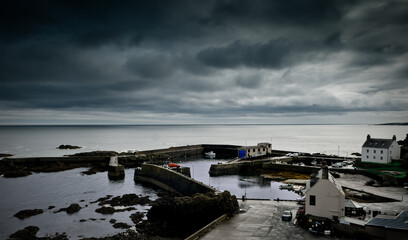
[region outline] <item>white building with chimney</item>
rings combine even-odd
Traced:
[[[338,219],[345,215],[345,195],[340,184],[336,182],[335,178],[328,172],[327,165],[320,170],[318,174],[315,178],[308,182],[307,187],[305,203],[305,210],[306,215],[311,215],[317,217],[322,217],[330,219]]]
[[[368,134],[365,142],[362,147],[361,160],[362,162],[383,163],[387,164],[392,162],[392,160],[400,159],[400,153],[401,149],[396,140],[395,134],[392,139],[386,139],[372,138]]]

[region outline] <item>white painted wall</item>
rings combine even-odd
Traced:
[[[390,151],[389,155],[392,160],[396,160],[401,158],[400,155],[401,149],[397,142],[398,141],[393,141],[392,145],[390,147],[389,151]]]
[[[344,216],[344,200],[345,198],[344,193],[334,186],[332,182],[328,179],[320,179],[317,183],[306,192],[306,202],[305,206],[306,214],[310,214],[315,216],[324,217],[331,219],[333,219],[333,216],[341,217]],[[310,205],[310,195],[316,196],[316,202],[315,206]]]
[[[395,160],[400,159],[400,151],[401,151],[400,147],[397,142],[398,141],[393,141],[389,149],[385,148],[372,148],[362,147],[362,154],[361,158],[362,162],[384,163],[391,163],[392,160]]]
[[[362,162],[384,163],[390,163],[391,161],[389,154],[389,150],[385,148],[371,148],[363,147],[362,150]]]

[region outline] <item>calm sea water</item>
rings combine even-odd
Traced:
[[[259,142],[272,142],[274,149],[304,152],[319,152],[329,154],[339,154],[344,156],[353,152],[361,152],[361,146],[369,133],[374,138],[390,138],[394,135],[403,140],[408,132],[408,126],[351,125],[190,125],[160,126],[37,126],[33,127],[27,126],[16,127],[0,126],[0,153],[14,153],[16,157],[51,156],[61,156],[85,151],[104,150],[124,151],[131,150],[146,150],[196,144],[220,144],[255,145]],[[62,144],[68,144],[82,146],[80,150],[59,150],[55,148]]]
[[[274,149],[304,152],[317,152],[332,154],[348,155],[353,152],[359,152],[367,134],[375,138],[391,138],[393,134],[402,140],[408,132],[408,126],[334,125],[187,125],[185,126],[70,126],[0,127],[0,153],[11,153],[18,157],[49,156],[61,156],[78,152],[101,150],[111,150],[118,151],[155,149],[176,146],[207,143],[214,144],[254,145],[260,142],[272,142]],[[11,179],[0,177],[0,239],[5,239],[15,231],[30,225],[41,227],[38,236],[60,232],[66,232],[71,239],[95,236],[104,236],[123,231],[113,228],[109,221],[113,218],[132,225],[129,215],[133,212],[116,213],[112,215],[102,215],[95,212],[97,205],[89,203],[108,194],[116,196],[128,193],[135,193],[149,196],[153,199],[157,198],[156,191],[133,182],[134,169],[127,169],[125,181],[113,182],[108,180],[106,172],[88,176],[79,174],[85,169],[76,169],[67,171],[52,173],[38,173],[26,177]],[[275,199],[295,199],[298,195],[279,188],[280,182],[264,182],[254,176],[231,176],[209,177],[208,172],[210,165],[224,160],[201,160],[183,162],[183,165],[191,167],[192,177],[221,190],[228,190],[239,198],[246,193],[249,198]],[[21,221],[13,216],[19,210],[40,208],[46,211],[42,214]],[[64,212],[53,214],[54,210],[68,206],[72,203],[79,203],[84,209],[70,216]],[[82,146],[80,150],[59,150],[55,148],[61,144],[68,144]],[[138,211],[147,211],[147,207],[138,206]],[[56,209],[47,210],[52,204]],[[80,223],[81,219],[88,220]]]

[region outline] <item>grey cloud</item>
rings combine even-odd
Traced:
[[[292,48],[291,42],[287,39],[275,39],[263,44],[248,44],[237,41],[225,47],[205,49],[197,54],[197,58],[204,63],[210,66],[224,68],[233,68],[242,66],[259,67],[266,67],[278,69],[283,67],[289,64],[289,59]]]
[[[127,69],[135,73],[142,78],[159,79],[167,77],[171,77],[177,69],[177,65],[174,65],[171,58],[169,56],[162,54],[147,54],[131,58],[126,65]]]
[[[244,75],[239,75],[235,80],[237,85],[241,87],[252,89],[255,89],[261,86],[262,80],[263,77],[257,74],[252,74],[254,75],[246,76],[248,75],[242,76]]]
[[[5,1],[0,9],[0,104],[3,109],[27,111],[34,109],[59,110],[75,109],[79,112],[96,111],[159,114],[191,114],[197,116],[272,116],[276,113],[291,115],[351,113],[369,111],[401,111],[400,115],[406,114],[401,106],[408,103],[401,93],[406,91],[407,70],[404,64],[408,50],[407,3],[400,1],[330,1],[262,0],[255,2],[250,0],[170,1],[124,1],[119,4],[112,1],[22,1]],[[342,88],[343,84],[355,83],[355,87]]]

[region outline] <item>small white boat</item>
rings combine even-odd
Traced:
[[[280,185],[279,188],[282,189],[292,190],[293,189],[293,185],[291,184],[282,184],[284,185]]]
[[[215,158],[216,154],[212,151],[208,152],[206,152],[205,155],[206,158]]]

